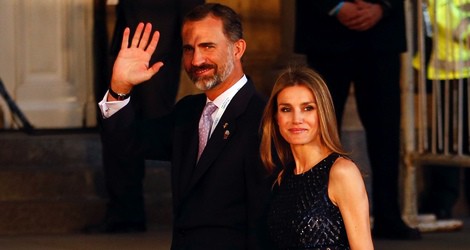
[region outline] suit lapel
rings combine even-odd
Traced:
[[[204,94],[199,96],[195,97],[195,101],[190,103],[192,104],[188,107],[184,107],[191,113],[185,115],[191,115],[190,122],[177,130],[175,134],[182,136],[178,140],[179,143],[178,147],[182,149],[181,152],[180,157],[178,157],[179,164],[174,164],[172,172],[175,178],[174,183],[174,199],[178,200],[186,191],[190,181],[196,161],[198,149],[198,127],[199,119],[205,104],[206,98]]]
[[[220,153],[230,141],[237,132],[237,118],[244,113],[251,98],[255,91],[254,87],[250,80],[240,90],[233,98],[221,118],[209,140],[201,156],[201,157],[194,170],[187,190],[189,191],[200,179],[213,164],[213,163],[220,154]]]

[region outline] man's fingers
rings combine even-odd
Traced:
[[[134,35],[132,40],[131,47],[132,48],[137,48],[139,44],[141,35],[142,33],[143,27],[144,29],[144,25],[143,23],[139,23],[137,27]]]
[[[121,49],[125,49],[128,48],[128,44],[130,32],[130,29],[127,27],[126,27],[123,33],[123,38],[122,40]]]
[[[149,37],[151,33],[152,27],[151,23],[147,23],[145,26],[144,32],[141,39],[140,38],[140,42],[138,46],[138,47],[145,50],[146,47],[148,43]]]
[[[150,54],[153,54],[156,49],[159,39],[160,35],[161,34],[157,31],[155,31],[152,37],[152,39],[149,45],[148,46],[146,51]]]
[[[141,82],[145,81],[149,79],[157,73],[163,65],[163,62],[157,62],[147,69],[147,71],[143,72],[142,71],[142,75],[145,79],[143,81],[139,81]]]
[[[149,69],[149,73],[150,72],[152,76],[159,71],[162,66],[164,65],[163,62],[156,62],[156,63],[152,65]]]

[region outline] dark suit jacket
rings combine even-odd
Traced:
[[[251,80],[235,95],[217,125],[198,163],[196,164],[198,145],[198,123],[207,97],[202,94],[185,97],[177,103],[173,112],[165,118],[142,122],[137,124],[133,122],[133,110],[127,106],[111,117],[103,121],[103,142],[113,148],[119,157],[138,157],[142,155],[153,159],[172,160],[172,179],[174,228],[173,243],[174,249],[183,249],[186,245],[193,249],[256,249],[266,243],[265,212],[270,193],[271,180],[267,178],[259,157],[259,131],[260,121],[265,104],[264,100],[255,90]]]
[[[296,0],[296,27],[295,52],[304,54],[317,55],[342,54],[352,50],[356,51],[360,50],[371,51],[383,51],[395,53],[400,53],[406,50],[405,24],[404,13],[404,0],[387,0],[390,7],[386,14],[375,27],[365,32],[361,32],[348,29],[338,21],[336,16],[331,16],[327,13],[343,0]],[[381,0],[365,0],[369,2],[378,2]]]

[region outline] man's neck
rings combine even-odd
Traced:
[[[243,77],[244,73],[240,69],[239,73],[234,72],[223,82],[214,88],[209,90],[205,91],[205,93],[208,99],[212,101],[214,100],[223,93],[235,84]]]

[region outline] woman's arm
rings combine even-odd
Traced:
[[[349,242],[351,249],[356,249],[365,250],[374,248],[371,235],[369,213],[369,205],[367,193],[362,175],[357,166],[350,160],[343,158],[339,158],[332,167],[330,173],[328,190],[330,199],[338,206],[342,215],[344,221]]]

